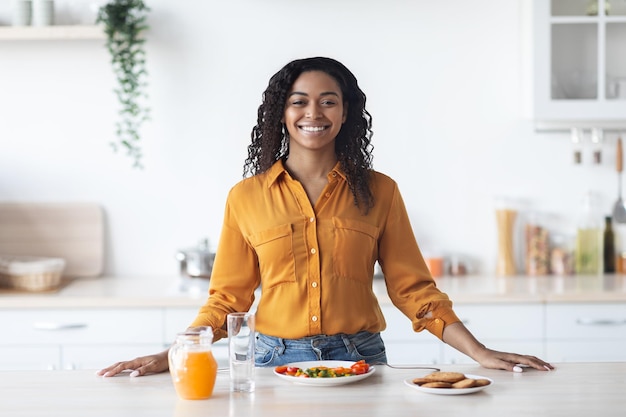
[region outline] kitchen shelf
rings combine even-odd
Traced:
[[[5,40],[11,41],[20,40],[104,40],[106,36],[102,27],[98,25],[74,25],[60,26],[40,26],[42,27],[26,26],[21,27],[13,26],[0,27],[0,41]]]

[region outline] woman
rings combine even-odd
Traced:
[[[365,108],[366,98],[353,74],[342,64],[332,59],[318,57],[293,61],[273,76],[263,96],[244,167],[244,179],[231,189],[227,201],[222,232],[213,269],[208,299],[190,326],[212,326],[217,340],[225,336],[225,318],[229,312],[248,311],[254,300],[254,291],[260,284],[262,293],[256,312],[257,345],[255,358],[257,366],[272,366],[304,360],[365,360],[371,363],[387,361],[380,333],[386,326],[372,287],[373,271],[376,260],[382,266],[390,299],[411,321],[415,332],[425,329],[485,367],[513,371],[518,363],[542,370],[553,369],[551,365],[535,357],[491,350],[476,340],[455,315],[449,297],[437,289],[418,248],[397,184],[391,178],[372,170],[371,117]],[[104,376],[113,376],[125,370],[133,370],[131,377],[167,370],[167,350],[160,353],[115,364],[98,372]]]

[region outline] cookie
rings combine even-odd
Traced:
[[[479,379],[475,380],[474,386],[478,387],[485,386],[490,384],[490,381],[487,379]]]
[[[423,377],[413,378],[412,382],[417,385],[421,385],[426,383],[429,382],[433,382]]]
[[[446,382],[451,384],[462,380],[466,378],[464,374],[457,372],[452,372],[438,371],[427,375],[423,377],[430,381],[435,382]]]
[[[476,381],[473,379],[469,378],[465,378],[465,379],[459,381],[452,384],[452,388],[470,388],[475,386]]]
[[[421,385],[419,386],[426,388],[452,388],[452,384],[448,382],[435,381],[433,382],[428,382]]]

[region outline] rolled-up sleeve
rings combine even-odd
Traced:
[[[405,206],[399,191],[396,186],[392,194],[384,230],[379,240],[379,261],[384,275],[388,293],[394,305],[410,319],[414,331],[418,332],[425,329],[443,341],[443,330],[448,325],[460,321],[452,307],[452,302],[447,295],[439,290],[424,260],[415,238]]]

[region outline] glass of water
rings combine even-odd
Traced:
[[[255,317],[253,313],[246,312],[228,313],[227,320],[227,324],[229,344],[230,388],[231,386],[231,392],[253,392],[255,388],[254,375],[255,362],[254,358],[255,346]]]

